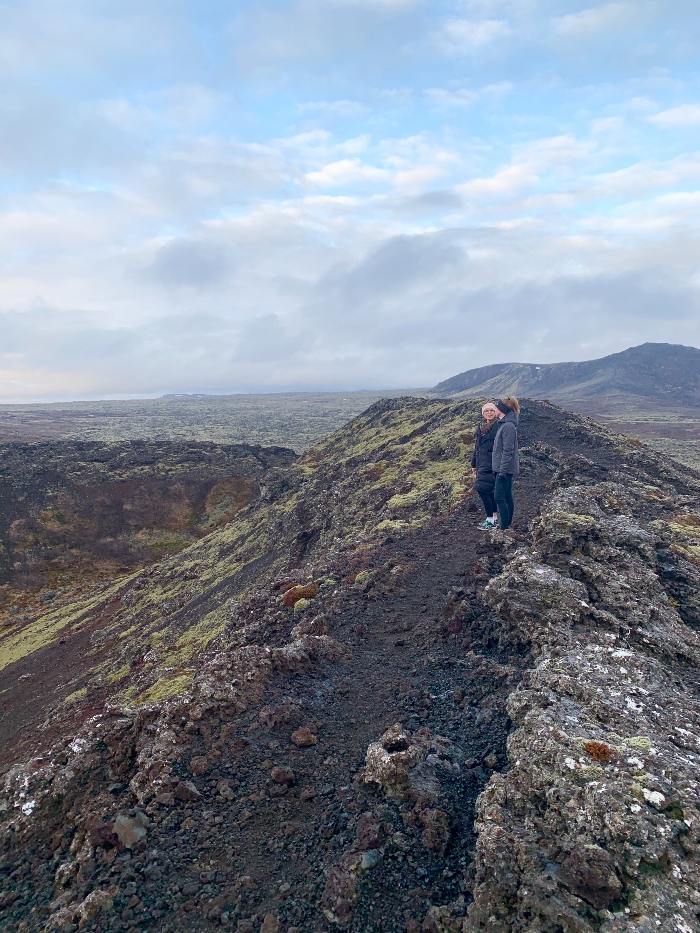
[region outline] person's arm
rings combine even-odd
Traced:
[[[471,460],[471,465],[472,469],[476,469],[477,463],[477,452],[479,443],[480,435],[478,426],[475,433],[475,442],[474,449]]]
[[[514,456],[516,440],[516,427],[511,423],[505,423],[501,428],[502,451],[497,473],[500,474],[509,472]]]

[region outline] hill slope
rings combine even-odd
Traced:
[[[3,700],[11,707],[26,684],[57,668],[71,639],[88,637],[79,688],[68,702],[48,704],[41,728],[2,743],[6,774],[0,809],[2,923],[8,931],[197,931],[222,928],[273,933],[345,929],[355,933],[440,933],[483,930],[560,932],[698,931],[700,826],[697,773],[700,762],[700,478],[619,435],[539,401],[524,405],[522,475],[517,486],[516,534],[480,533],[467,469],[476,403],[409,400],[380,402],[286,469],[272,471],[260,496],[223,527],[186,549],[0,641],[4,669]]]
[[[468,371],[441,382],[432,391],[440,397],[456,396],[491,397],[511,395],[552,400],[568,407],[582,407],[600,412],[617,408],[671,408],[677,412],[700,408],[700,350],[679,345],[647,343],[597,360],[539,365],[516,363],[497,364]]]
[[[15,629],[46,611],[46,606],[67,603],[100,581],[111,580],[184,548],[226,521],[258,495],[268,470],[289,465],[297,458],[292,450],[244,445],[220,445],[203,443],[138,441],[114,443],[63,441],[32,444],[0,444],[0,630]]]

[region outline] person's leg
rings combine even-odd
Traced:
[[[496,519],[497,517],[497,509],[492,488],[487,495],[489,496],[488,507],[490,510],[489,517]]]
[[[478,493],[481,500],[487,518],[490,518],[493,514],[491,510],[493,503],[493,494],[489,491],[483,491],[479,490]]]
[[[513,520],[514,514],[514,507],[515,505],[512,490],[513,477],[509,475],[508,480],[506,497],[507,499],[507,503],[509,507],[509,526],[511,525]]]
[[[512,476],[506,475],[502,475],[497,478],[494,491],[494,496],[500,519],[500,529],[505,530],[510,526],[514,504],[512,496]]]
[[[481,491],[480,489],[479,494],[487,518],[492,518],[496,513],[496,506],[492,490]]]

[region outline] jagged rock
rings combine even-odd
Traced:
[[[105,912],[110,910],[112,906],[114,894],[114,890],[109,891],[97,889],[91,892],[78,907],[76,912],[82,922],[86,924],[94,920],[101,912]]]
[[[415,744],[411,744],[409,735],[400,724],[396,724],[386,731],[379,741],[369,746],[366,756],[366,765],[363,778],[365,782],[380,784],[390,795],[399,797],[406,796],[409,786],[409,773],[417,764],[425,759],[425,749]]]
[[[316,745],[318,741],[318,737],[312,733],[308,726],[303,726],[293,732],[291,736],[291,740],[297,747],[310,747]]]
[[[179,800],[186,802],[195,802],[201,800],[201,795],[195,786],[191,781],[179,781],[176,785],[174,791],[174,796]]]
[[[118,814],[115,820],[113,828],[114,833],[122,844],[128,849],[135,847],[147,834],[150,822],[144,813],[137,811],[134,816],[122,813]]]
[[[468,930],[465,919],[455,917],[453,909],[449,906],[434,906],[429,908],[420,928],[422,933],[461,933]]]
[[[697,922],[688,897],[677,898],[678,881],[689,868],[685,835],[693,833],[700,811],[689,762],[668,735],[700,728],[700,705],[694,695],[679,693],[673,681],[679,657],[698,667],[699,636],[681,623],[657,577],[654,537],[629,515],[607,515],[621,508],[644,511],[647,494],[605,484],[569,488],[556,495],[538,525],[532,552],[517,554],[500,577],[488,584],[488,598],[506,625],[504,637],[523,645],[526,624],[536,666],[509,699],[509,711],[517,727],[509,738],[510,773],[493,777],[479,802],[477,873],[470,923],[475,929],[489,923],[493,930],[520,930],[536,921],[541,931],[593,929],[587,918],[590,908],[604,911],[625,901],[633,915],[648,918],[660,930]],[[653,880],[644,883],[643,864],[655,866]]]
[[[378,849],[385,839],[386,835],[379,816],[373,811],[367,811],[360,816],[357,825],[356,833],[357,847],[361,852]]]
[[[426,848],[436,851],[440,855],[444,855],[445,851],[450,839],[451,833],[450,820],[448,814],[442,809],[438,807],[427,807],[418,803],[415,809],[421,824],[425,827],[422,833],[422,841]]]
[[[591,904],[597,909],[607,908],[617,900],[622,892],[622,885],[617,874],[617,867],[614,860],[606,850],[594,844],[575,845],[557,872],[558,879],[575,894]]]
[[[416,800],[437,800],[441,793],[437,769],[451,770],[455,767],[459,768],[460,753],[450,741],[434,734],[428,729],[420,729],[412,736],[399,723],[389,728],[379,740],[368,747],[363,779],[367,783],[378,784],[392,797]]]
[[[291,786],[295,783],[295,778],[294,773],[289,767],[275,766],[270,772],[270,776],[275,783]]]
[[[315,598],[318,594],[318,587],[316,583],[309,583],[311,584],[293,586],[284,593],[282,600],[284,605],[291,608],[295,606],[300,600],[304,600],[307,606],[310,605],[310,600]]]
[[[211,764],[208,758],[204,756],[195,756],[190,760],[189,767],[193,775],[200,776],[207,773],[211,769]]]

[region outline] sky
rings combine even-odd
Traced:
[[[421,387],[474,367],[508,361],[539,362],[591,359],[649,340],[700,346],[700,21],[696,0],[615,0],[592,6],[578,0],[151,0],[0,0],[0,403],[150,395],[165,393]]]

